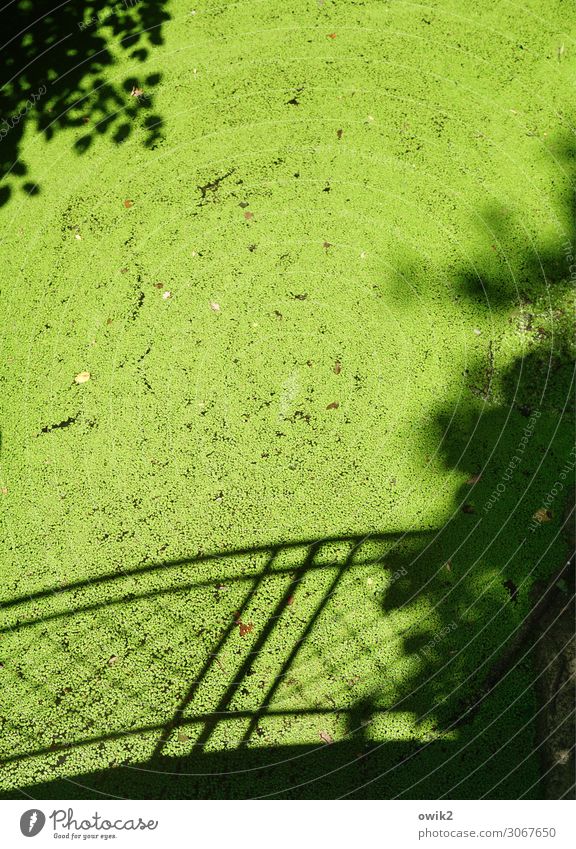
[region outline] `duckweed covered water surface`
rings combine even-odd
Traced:
[[[39,132],[32,119],[11,130],[21,164],[4,178],[12,193],[2,209],[3,323],[1,369],[3,558],[0,660],[3,794],[63,798],[101,793],[120,796],[229,796],[538,797],[530,659],[515,664],[487,697],[482,684],[530,609],[532,587],[564,562],[561,491],[533,521],[571,460],[571,286],[574,146],[569,96],[574,70],[572,23],[561,5],[492,3],[480,13],[474,3],[335,2],[171,3],[138,49],[126,52],[110,18],[77,29],[106,37],[112,58],[52,133]],[[56,79],[36,108],[48,123],[62,84]],[[103,87],[119,99],[102,102]]]

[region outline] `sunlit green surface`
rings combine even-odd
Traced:
[[[566,547],[559,533],[563,495],[550,504],[552,518],[531,531],[532,519],[570,458],[568,306],[573,156],[570,109],[574,70],[570,15],[541,0],[527,4],[439,2],[424,6],[399,2],[197,3],[167,3],[168,18],[143,62],[121,50],[100,77],[122,95],[101,135],[95,93],[73,109],[78,122],[47,139],[29,124],[19,154],[38,193],[27,198],[16,172],[2,216],[2,467],[4,535],[0,658],[3,790],[42,785],[36,795],[89,795],[95,786],[113,795],[367,795],[537,797],[530,663],[517,665],[467,724],[456,723],[531,605],[530,587],[561,564]],[[162,772],[230,773],[227,778],[168,779]],[[513,602],[505,580],[520,588]],[[37,108],[49,110],[51,89]]]

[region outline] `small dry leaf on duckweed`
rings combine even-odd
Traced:
[[[337,36],[337,34],[335,33],[330,33],[326,36],[331,39],[335,39]]]
[[[240,621],[238,621],[240,636],[242,637],[251,632],[254,627],[253,623],[246,624]]]
[[[91,376],[90,372],[84,371],[77,374],[74,379],[74,382],[79,385],[87,382],[90,380]]]
[[[303,301],[307,299],[308,295],[307,293],[302,293],[304,294],[297,294],[293,295],[294,299],[298,300]]]
[[[246,220],[250,220],[253,219],[254,215],[255,214],[249,211],[245,211],[247,212],[244,212],[244,217]]]
[[[334,366],[333,365],[333,370],[336,375],[340,374],[342,367],[340,360],[336,360]]]
[[[215,312],[219,312],[221,311],[221,307],[220,306],[217,302],[211,300],[210,305],[210,309]]]
[[[443,567],[446,571],[451,572],[452,570],[451,562],[449,559],[444,565]]]
[[[144,93],[144,91],[140,88],[136,86],[133,86],[131,92],[130,91],[131,96],[136,97],[141,97]]]
[[[339,402],[335,402],[337,401],[331,403],[325,408],[328,410],[335,410],[339,408]]]
[[[179,732],[177,738],[179,743],[180,742],[186,742],[190,739],[188,735],[183,732]]]
[[[162,297],[165,300],[169,299],[173,296],[172,295],[171,291],[166,290],[168,291],[163,292]]]
[[[112,324],[113,320],[112,318],[108,318],[106,322],[106,323],[108,326]]]
[[[108,661],[108,665],[110,666],[114,666],[116,663],[118,659],[119,658],[115,655],[111,655]]]
[[[134,202],[133,201],[129,199],[125,199],[123,203],[124,207],[127,208],[131,208],[134,204]]]
[[[292,595],[288,597],[287,601],[287,605],[292,605],[294,602],[294,596]]]
[[[154,284],[155,288],[159,289],[159,290],[163,289],[164,284],[162,282],[158,282]]]
[[[553,517],[553,513],[549,510],[544,508],[539,508],[533,515],[533,519],[540,523],[547,523],[551,521]]]
[[[327,744],[331,744],[335,742],[334,741],[332,737],[327,730],[324,730],[319,732],[319,733],[320,738]]]
[[[2,487],[1,489],[1,493],[4,495],[6,495],[8,492],[8,488],[6,487]]]
[[[481,474],[475,474],[470,477],[466,482],[466,484],[471,485],[475,484],[479,482],[481,478]]]
[[[323,248],[327,250],[329,248],[333,246],[332,243],[327,242],[329,241],[324,241],[323,244]]]

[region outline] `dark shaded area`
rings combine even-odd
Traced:
[[[2,68],[2,85],[0,92],[0,205],[8,201],[13,191],[19,188],[31,196],[43,190],[20,157],[24,130],[29,125],[49,140],[61,129],[76,128],[79,133],[74,146],[77,153],[86,152],[97,136],[106,134],[117,144],[123,143],[139,126],[145,130],[145,144],[152,148],[162,136],[162,119],[154,110],[154,89],[161,80],[161,74],[147,69],[146,63],[152,47],[162,44],[162,25],[168,18],[164,0],[119,0],[115,3],[98,0],[57,4],[44,0],[33,2],[12,0],[0,12],[0,57]],[[105,72],[114,65],[120,53],[133,61],[135,73],[116,84],[105,79]]]
[[[449,791],[450,783],[456,783],[469,766],[467,753],[451,742],[436,742],[424,746],[408,742],[367,743],[358,735],[354,740],[326,745],[290,746],[193,754],[186,758],[167,758],[109,770],[101,770],[76,776],[71,781],[57,780],[23,788],[23,792],[37,799],[76,799],[100,797],[182,799],[252,799],[256,798],[315,799],[351,798],[356,799],[390,799],[404,793],[405,798],[427,799],[436,798]],[[450,798],[475,798],[474,791],[468,788],[453,794]],[[22,798],[23,793],[1,794],[2,799]],[[486,768],[482,777],[486,786],[490,786],[490,771]],[[446,763],[442,774],[433,772]]]
[[[548,799],[574,798],[574,781],[576,773],[575,743],[576,739],[575,693],[576,673],[576,641],[574,636],[576,617],[576,550],[575,495],[573,491],[566,510],[565,523],[570,555],[562,572],[544,588],[540,582],[533,587],[532,595],[538,615],[534,617],[532,639],[534,650],[532,655],[537,703],[548,706],[537,716],[536,739],[544,741],[540,751],[540,769],[543,776],[542,795]]]

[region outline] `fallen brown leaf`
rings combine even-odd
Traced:
[[[189,740],[190,739],[188,735],[187,735],[183,732],[179,732],[177,738],[179,742],[185,742]]]
[[[320,738],[327,744],[331,744],[335,742],[334,741],[332,737],[329,733],[328,731],[324,730],[319,732],[319,733]]]
[[[133,86],[131,92],[130,91],[131,96],[135,97],[139,97],[143,95],[144,91],[138,87],[137,86]]]
[[[329,33],[327,37],[331,39],[335,39],[337,36],[337,34],[335,33]]]
[[[84,371],[79,373],[75,376],[74,381],[77,384],[83,384],[90,380],[91,375],[89,371]]]
[[[247,211],[243,213],[246,220],[250,220],[254,217],[254,213],[250,212],[251,211]]]
[[[466,482],[466,484],[471,485],[475,484],[480,481],[481,477],[480,473],[475,475],[472,475]]]
[[[342,369],[341,362],[337,360],[334,365],[333,370],[336,375],[340,374],[340,373]]]
[[[119,658],[115,655],[111,655],[108,661],[108,665],[111,666],[115,665],[118,659]]]
[[[544,508],[539,508],[533,515],[533,519],[540,523],[547,523],[551,521],[553,517],[553,513],[549,510]]]
[[[134,202],[133,201],[129,199],[125,199],[123,203],[125,208],[131,208],[134,204]]]
[[[244,624],[240,621],[238,622],[240,635],[242,637],[251,632],[254,627],[253,623]]]
[[[332,246],[333,246],[332,243],[327,242],[329,241],[324,241],[323,244],[323,248],[326,249],[326,250]]]
[[[334,410],[339,408],[339,402],[332,402],[325,408],[328,410]]]
[[[303,301],[307,299],[308,295],[307,293],[302,293],[304,294],[297,294],[293,296],[294,298],[298,300]]]

